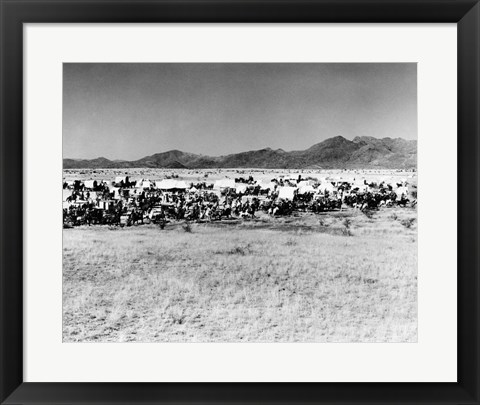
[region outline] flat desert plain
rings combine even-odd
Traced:
[[[82,226],[63,230],[63,342],[386,342],[416,342],[417,336],[417,208],[383,208],[368,215],[352,209],[318,214],[300,213],[291,216],[274,218],[262,212],[252,219],[187,224],[171,221],[163,229],[153,224],[128,227]]]

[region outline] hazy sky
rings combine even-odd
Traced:
[[[173,149],[215,156],[268,147],[288,150],[303,150],[329,137],[341,135],[348,139],[360,136],[417,138],[417,64],[213,64],[90,64],[76,63],[63,66],[63,155],[67,158],[92,158],[102,156],[111,159],[138,159],[148,155]]]

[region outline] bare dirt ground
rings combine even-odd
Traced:
[[[411,184],[416,186],[417,182],[417,177],[416,172],[397,170],[380,169],[376,170],[314,170],[307,169],[303,170],[291,169],[173,169],[151,169],[140,168],[136,169],[69,169],[63,171],[63,180],[112,180],[117,176],[129,175],[133,181],[144,179],[155,181],[163,179],[167,177],[174,177],[187,182],[202,182],[213,183],[217,180],[227,177],[232,178],[242,177],[247,178],[252,175],[255,180],[265,181],[269,181],[273,178],[283,177],[296,178],[300,175],[303,178],[309,178],[318,180],[345,181],[350,181],[354,179],[366,179],[370,182],[378,182],[382,181],[391,182],[399,182],[407,180]]]
[[[128,228],[84,227],[63,230],[63,342],[415,342],[417,338],[417,209],[405,208],[391,208],[378,211],[370,218],[358,211],[327,213],[322,215],[302,214],[293,217],[273,218],[261,214],[257,220],[216,223],[192,224],[190,233],[181,223],[170,223],[162,230],[152,224]]]

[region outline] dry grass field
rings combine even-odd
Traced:
[[[370,218],[360,212],[339,212],[322,215],[304,214],[286,218],[271,218],[262,214],[257,220],[194,224],[187,231],[182,223],[169,224],[162,230],[154,224],[128,228],[84,227],[63,230],[63,342],[104,342],[416,342],[417,336],[417,210],[408,208],[393,208],[378,211]]]

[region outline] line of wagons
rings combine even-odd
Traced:
[[[84,202],[63,210],[63,220],[65,228],[81,225],[90,225],[94,224],[129,226],[140,223],[145,224],[154,223],[163,228],[169,220],[200,220],[207,219],[211,221],[231,218],[232,214],[238,218],[253,218],[256,211],[263,211],[273,216],[281,216],[290,215],[295,211],[308,211],[316,213],[341,210],[342,202],[337,199],[324,198],[319,200],[307,201],[300,199],[295,202],[287,200],[276,201],[253,198],[250,202],[233,206],[229,205],[225,206],[217,204],[215,208],[209,210],[208,218],[203,216],[198,209],[187,209],[183,207],[177,208],[173,202],[156,202],[152,205],[146,205],[142,207],[119,204],[99,207],[92,203]],[[417,200],[411,202],[406,198],[396,199],[394,193],[384,195],[368,193],[362,196],[354,195],[346,197],[344,202],[347,206],[362,210],[375,210],[382,206],[390,206],[395,205],[404,207],[408,204],[415,205]]]
[[[131,207],[124,210],[106,210],[86,203],[82,205],[63,210],[63,227],[66,228],[83,225],[111,225],[130,226],[138,223],[147,224],[151,223],[160,225],[162,229],[168,221],[165,216],[164,211],[172,206],[172,203],[167,203],[155,206],[147,212],[140,209]]]

